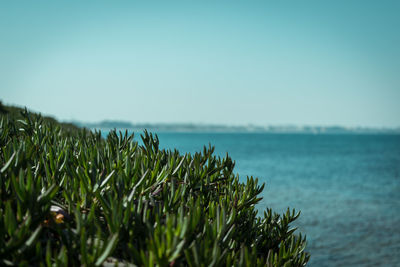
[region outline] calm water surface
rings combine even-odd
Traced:
[[[260,213],[267,207],[281,213],[289,207],[301,211],[301,215],[296,225],[301,233],[306,233],[308,242],[308,250],[311,254],[310,266],[400,266],[400,136],[392,135],[321,135],[291,134],[183,133],[158,133],[161,148],[176,148],[182,152],[197,152],[210,143],[215,146],[217,155],[225,156],[226,152],[236,161],[236,171],[244,182],[247,176],[258,177],[261,182],[266,184],[263,194],[264,199],[258,206]]]

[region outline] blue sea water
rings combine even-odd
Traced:
[[[210,144],[216,147],[216,155],[225,156],[227,152],[236,162],[235,170],[244,182],[247,176],[258,177],[266,186],[262,194],[263,199],[257,206],[261,214],[268,207],[281,214],[289,207],[301,211],[300,217],[295,224],[301,233],[306,234],[308,242],[307,249],[312,256],[308,266],[400,266],[400,135],[357,135],[353,134],[333,135],[324,134],[316,135],[309,134],[221,133],[158,133],[161,148],[176,148],[183,153],[201,151],[204,145]]]

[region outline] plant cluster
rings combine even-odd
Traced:
[[[40,114],[29,112],[30,116],[32,119],[36,119],[40,117],[42,121],[46,122],[51,124],[58,125],[65,131],[75,131],[79,130],[79,127],[71,123],[65,122],[58,122],[57,120],[50,116],[43,116]],[[22,120],[24,119],[24,115],[25,110],[24,108],[16,107],[17,106],[4,105],[0,99],[0,115],[3,116],[8,116],[15,120],[21,119]]]
[[[160,150],[158,136],[144,132],[141,145],[126,133],[111,131],[107,138],[102,138],[100,132],[93,132],[83,129],[68,131],[57,124],[32,115],[25,111],[20,121],[4,114],[0,123],[0,265],[81,266],[106,265],[153,266],[304,266],[310,257],[304,250],[306,242],[304,237],[295,234],[290,225],[298,216],[293,210],[279,216],[268,209],[262,216],[258,216],[255,206],[261,199],[258,195],[262,192],[264,185],[258,185],[258,180],[251,177],[243,184],[233,172],[234,163],[228,155],[224,158],[216,157],[212,147],[204,148],[203,152],[182,155],[176,150]]]

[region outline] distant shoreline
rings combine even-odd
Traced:
[[[149,124],[151,123],[133,124],[128,122],[114,121],[104,121],[97,123],[71,122],[75,125],[91,129],[98,129],[102,131],[108,131],[112,129],[125,130],[137,132],[142,132],[146,129],[151,132],[158,132],[193,133],[259,133],[282,134],[369,134],[400,135],[400,128],[381,128],[359,127],[324,126],[258,126],[254,125],[238,126],[203,124],[175,123]]]

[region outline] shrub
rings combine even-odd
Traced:
[[[0,253],[1,265],[71,265],[91,265],[133,264],[141,266],[179,266],[183,265],[194,266],[304,266],[310,257],[305,251],[305,238],[297,234],[288,226],[300,215],[291,210],[280,216],[269,209],[260,218],[254,206],[262,199],[258,196],[265,185],[259,185],[258,180],[251,177],[243,184],[233,172],[234,163],[229,156],[222,158],[214,156],[214,147],[204,148],[203,152],[182,155],[176,150],[160,150],[158,137],[146,132],[142,135],[143,145],[133,140],[133,135],[112,131],[105,140],[98,131],[92,132],[84,129],[66,130],[53,121],[44,120],[25,111],[21,120],[17,121],[8,115],[2,115],[0,126]]]

